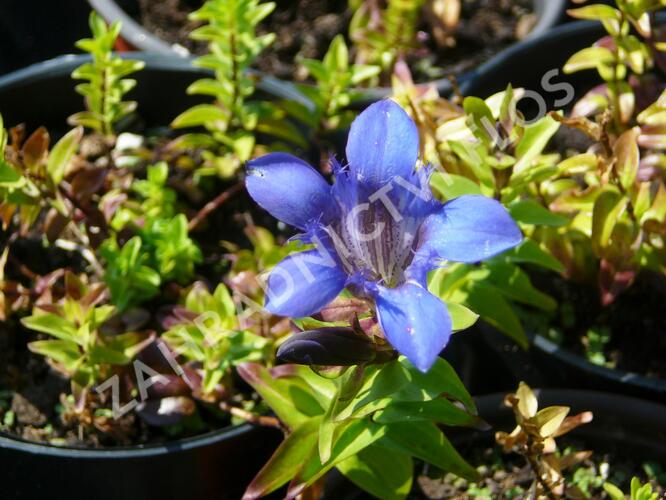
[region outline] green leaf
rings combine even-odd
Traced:
[[[386,437],[379,442],[383,445],[411,455],[435,466],[447,472],[453,473],[470,481],[478,481],[479,476],[476,470],[463,459],[436,425],[431,422],[400,422],[388,425]]]
[[[439,172],[434,172],[431,178],[431,187],[446,200],[450,200],[463,195],[479,195],[483,194],[479,185],[471,179],[458,175]]]
[[[72,371],[82,362],[82,355],[76,343],[65,340],[41,340],[28,343],[28,348],[33,352],[50,358],[63,365],[67,370]]]
[[[409,371],[405,368],[405,364],[398,361],[393,361],[378,367],[370,367],[366,368],[366,380],[356,396],[344,409],[339,411],[335,418],[339,420],[348,418],[352,415],[356,417],[362,416],[381,408],[388,404],[392,396],[406,386],[411,383],[411,377]],[[374,369],[374,373],[369,372]]]
[[[484,320],[506,334],[515,341],[523,348],[527,348],[529,344],[525,332],[521,323],[510,304],[504,297],[496,287],[479,282],[470,284],[465,290],[466,298],[465,303],[473,310]]]
[[[559,173],[563,175],[582,174],[597,168],[598,163],[598,159],[596,155],[592,153],[585,153],[581,154],[578,154],[564,160],[558,164]]]
[[[452,321],[452,330],[456,332],[468,329],[475,324],[479,317],[479,316],[468,308],[461,304],[450,302],[445,302]]]
[[[59,184],[66,172],[68,166],[77,149],[83,135],[83,128],[77,127],[66,134],[53,148],[49,156],[47,166],[47,171],[55,185]]]
[[[201,126],[205,125],[209,123],[219,121],[223,123],[227,122],[229,118],[229,113],[217,106],[208,104],[200,104],[189,109],[174,119],[171,126],[175,128],[181,128]]]
[[[342,474],[359,487],[372,495],[385,500],[400,500],[406,498],[411,489],[413,477],[413,463],[409,454],[376,445],[370,445],[359,453],[339,463],[337,467]]]
[[[482,427],[482,421],[479,417],[471,414],[457,406],[446,398],[438,398],[424,402],[396,402],[391,404],[384,409],[378,412],[373,416],[373,420],[382,424],[391,424],[397,422],[429,421],[444,425],[455,426]]]
[[[549,116],[546,116],[537,122],[525,128],[524,134],[517,146],[515,156],[517,160],[514,166],[514,175],[519,174],[530,167],[538,156],[541,155],[544,149],[550,140],[560,127],[560,123]]]
[[[574,9],[570,9],[566,12],[571,16],[577,19],[592,20],[599,20],[608,19],[621,20],[621,13],[616,9],[608,5],[600,4],[593,4]]]
[[[0,150],[0,187],[7,188],[12,188],[19,187],[24,181],[23,177],[7,162],[4,159],[4,152]]]
[[[367,447],[384,437],[387,427],[375,424],[366,419],[354,419],[337,426],[330,460],[322,464],[318,452],[310,455],[290,487],[288,493],[291,498],[295,498],[304,488],[312,484],[329,470],[341,462],[357,454]]]
[[[281,487],[292,479],[315,452],[318,431],[321,418],[316,417],[304,421],[295,428],[280,445],[273,455],[249,485],[243,498],[259,498],[265,496]]]
[[[45,333],[62,340],[77,343],[81,345],[81,340],[78,335],[77,328],[72,323],[61,317],[51,313],[38,314],[27,317],[21,319],[21,322],[26,328],[40,332]]]
[[[492,112],[483,99],[471,96],[465,98],[463,102],[463,108],[468,118],[467,122],[468,126],[474,135],[486,145],[490,146],[494,143],[494,138],[491,132],[495,130],[495,120]]]
[[[89,352],[89,359],[92,364],[126,365],[131,362],[131,358],[127,356],[122,352],[100,345],[94,345]]]
[[[268,405],[285,424],[293,429],[313,417],[324,414],[324,410],[308,389],[297,383],[297,381],[284,378],[274,378],[268,369],[256,363],[243,363],[238,366],[238,371],[245,381],[251,385]]]
[[[518,200],[512,203],[508,207],[509,213],[516,222],[532,225],[539,225],[559,227],[567,224],[569,220],[568,217],[554,213],[533,200],[527,199],[523,200]]]
[[[512,300],[536,307],[546,311],[554,311],[557,307],[557,303],[554,299],[534,288],[531,283],[529,276],[516,265],[512,263],[497,261],[493,261],[486,264],[490,272],[489,279],[503,295]]]
[[[609,496],[611,500],[625,500],[626,498],[623,492],[618,487],[611,483],[607,482],[603,486],[604,490]]]
[[[396,401],[426,401],[438,398],[442,396],[459,401],[466,407],[469,412],[476,414],[477,410],[473,399],[451,365],[442,358],[438,358],[435,363],[427,373],[422,373],[411,364],[405,357],[401,356],[398,361],[404,365],[411,377],[411,383],[393,396]]]
[[[565,268],[563,264],[549,253],[544,250],[536,243],[533,240],[527,239],[517,247],[502,254],[502,258],[510,262],[521,263],[528,263],[535,264],[558,273],[564,272]]]
[[[581,50],[570,57],[563,68],[564,72],[568,74],[587,69],[592,69],[604,64],[611,64],[614,60],[614,55],[609,49],[602,47],[589,47]]]
[[[595,200],[593,211],[592,228],[592,245],[597,255],[601,255],[603,249],[608,246],[614,228],[618,221],[619,215],[626,207],[628,200],[615,190],[609,189],[605,189]]]

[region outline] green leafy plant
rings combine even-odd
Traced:
[[[614,132],[621,133],[630,125],[638,110],[637,100],[647,84],[654,85],[648,73],[655,67],[654,57],[663,49],[659,43],[652,13],[666,5],[662,0],[639,1],[629,0],[618,0],[615,7],[602,4],[593,4],[570,10],[569,14],[575,18],[601,21],[609,36],[600,40],[591,47],[580,50],[569,59],[564,68],[565,72],[572,73],[588,69],[596,69],[604,83],[589,93],[577,106],[581,116],[594,115],[607,110],[611,113]]]
[[[571,56],[564,68],[568,73],[595,68],[604,82],[581,99],[573,109],[572,116],[561,119],[567,126],[579,129],[596,143],[596,147],[566,159],[558,165],[560,173],[552,182],[544,185],[545,200],[552,210],[569,216],[571,223],[556,230],[544,231],[542,240],[564,264],[569,276],[599,283],[603,305],[609,305],[632,284],[641,270],[664,271],[666,264],[661,227],[666,219],[666,190],[664,186],[663,131],[666,124],[661,113],[665,101],[653,70],[660,50],[652,15],[664,2],[623,2],[617,2],[617,8],[605,5],[588,5],[570,12],[574,17],[601,20],[609,36]]]
[[[65,285],[68,292],[61,303],[45,305],[35,307],[32,315],[22,319],[22,324],[28,329],[49,335],[54,339],[32,341],[28,344],[29,350],[47,357],[55,367],[72,381],[74,394],[79,394],[112,375],[115,366],[128,365],[133,359],[154,338],[149,334],[134,332],[111,335],[104,334],[101,329],[116,311],[113,306],[100,304],[104,298],[104,286],[99,284],[88,287],[73,274],[67,273],[65,277]]]
[[[223,283],[218,285],[212,295],[202,283],[195,283],[187,294],[183,305],[187,311],[187,319],[183,318],[161,336],[176,354],[182,357],[188,365],[195,367],[199,366],[202,374],[198,397],[207,401],[215,401],[223,397],[228,400],[234,385],[231,379],[232,368],[245,361],[270,363],[270,341],[243,327],[239,321],[239,316],[242,312]]]
[[[317,482],[328,471],[334,467],[365,491],[380,498],[406,498],[413,481],[413,460],[418,459],[471,480],[477,477],[476,471],[459,456],[438,425],[481,426],[473,401],[449,364],[440,358],[429,373],[423,374],[402,358],[383,364],[369,364],[322,371],[323,377],[307,366],[285,365],[270,369],[250,362],[239,366],[239,373],[256,390],[289,430],[287,437],[247,489],[245,498],[259,498],[289,482],[288,495],[294,496]],[[376,347],[350,333],[347,338],[358,343],[356,351],[375,351]],[[369,358],[381,363],[381,352],[376,352]],[[336,341],[344,342],[340,332],[335,332]],[[355,354],[341,345],[340,353]]]
[[[147,168],[147,174],[145,179],[134,179],[131,185],[131,192],[140,198],[136,200],[127,197],[116,211],[111,221],[111,225],[117,232],[129,224],[139,219],[148,220],[153,220],[157,218],[169,218],[175,216],[177,195],[174,190],[167,186],[169,167],[166,162],[160,162]],[[115,189],[108,192],[101,201],[101,205],[114,203],[123,196],[120,190]]]
[[[304,145],[303,139],[294,127],[283,121],[285,113],[268,101],[251,99],[256,87],[256,77],[249,70],[255,58],[275,39],[273,34],[257,36],[255,32],[257,24],[271,13],[275,6],[273,2],[261,3],[257,0],[208,0],[201,8],[190,15],[190,19],[206,23],[191,33],[191,39],[208,42],[209,53],[196,59],[194,64],[199,67],[212,70],[216,77],[198,80],[188,88],[188,93],[213,97],[214,103],[196,105],[175,118],[171,126],[175,128],[205,127],[209,135],[201,134],[187,134],[176,141],[180,147],[204,147],[205,166],[200,170],[200,175],[217,175],[228,177],[234,174],[240,166],[254,155],[257,147],[256,133],[268,134]]]
[[[161,278],[159,273],[148,265],[150,256],[143,246],[141,236],[134,236],[120,247],[114,237],[106,240],[101,249],[101,254],[106,262],[104,280],[110,291],[111,299],[118,309],[123,310],[152,298],[158,294],[161,283]]]
[[[114,23],[111,27],[107,27],[106,22],[93,10],[89,23],[93,38],[81,40],[75,45],[91,55],[92,61],[81,66],[72,73],[72,78],[87,81],[76,86],[76,91],[85,97],[87,110],[71,116],[69,120],[71,124],[84,126],[108,137],[114,136],[116,125],[131,114],[136,108],[136,102],[123,100],[124,96],[136,85],[136,81],[125,77],[142,69],[144,62],[121,58],[112,52],[121,27],[119,22]]]
[[[316,85],[300,85],[299,89],[310,101],[314,107],[314,113],[305,106],[299,110],[298,115],[304,122],[308,124],[316,135],[317,131],[342,129],[349,126],[355,115],[353,111],[346,109],[352,102],[354,98],[353,88],[376,77],[380,71],[380,67],[371,65],[350,64],[349,57],[349,52],[343,35],[337,35],[332,41],[326,54],[321,61],[310,59],[302,59],[300,63],[311,77],[316,81]]]

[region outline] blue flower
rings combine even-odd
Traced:
[[[367,108],[352,124],[346,149],[348,167],[333,163],[335,182],[331,186],[312,166],[286,153],[272,153],[250,162],[247,169],[246,186],[253,199],[276,218],[303,231],[296,237],[315,248],[290,255],[276,266],[268,278],[266,308],[274,314],[293,317],[309,316],[321,310],[346,288],[355,295],[371,300],[376,306],[377,319],[388,341],[422,371],[428,371],[452,334],[451,319],[445,304],[427,290],[426,273],[448,261],[474,263],[493,256],[519,244],[522,238],[520,230],[500,203],[487,197],[466,195],[442,204],[433,197],[429,186],[430,168],[417,165],[419,146],[417,127],[402,108],[391,100],[383,100]]]

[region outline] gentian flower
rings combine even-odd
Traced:
[[[474,263],[493,256],[519,244],[522,238],[520,230],[500,203],[484,196],[464,195],[443,204],[434,198],[428,184],[432,168],[418,165],[419,138],[415,124],[400,106],[391,100],[383,100],[368,107],[352,124],[346,149],[348,165],[344,167],[333,161],[334,184],[330,185],[312,166],[287,153],[271,153],[250,162],[247,168],[246,186],[253,199],[276,218],[303,231],[296,238],[315,247],[289,256],[275,267],[268,278],[265,308],[274,314],[293,317],[304,317],[319,312],[345,289],[374,303],[378,322],[388,342],[422,371],[428,371],[452,334],[452,322],[445,304],[427,290],[427,273],[449,261]]]

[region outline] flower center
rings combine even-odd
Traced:
[[[404,271],[413,258],[413,249],[418,228],[418,221],[403,216],[393,207],[388,207],[378,201],[358,204],[349,210],[345,210],[342,218],[329,234],[332,238],[336,251],[348,273],[362,272],[368,280],[381,281],[384,286],[393,287],[404,281]]]

